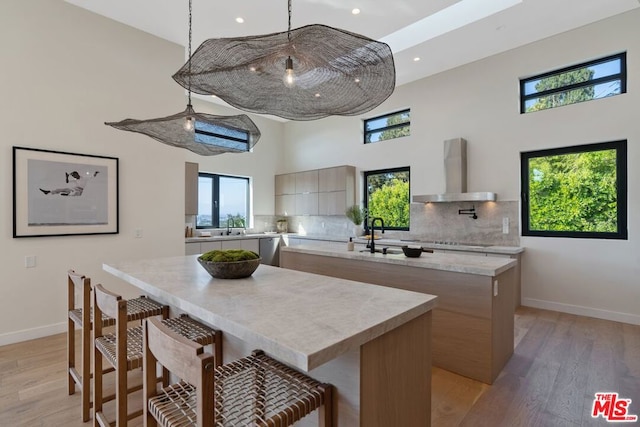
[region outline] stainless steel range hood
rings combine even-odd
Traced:
[[[446,140],[444,144],[445,192],[440,194],[414,195],[411,201],[424,203],[435,202],[464,202],[469,201],[473,202],[496,201],[497,195],[492,192],[467,192],[467,165],[466,140],[461,138]]]

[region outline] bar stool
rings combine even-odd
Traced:
[[[68,321],[67,338],[68,380],[68,395],[75,394],[75,384],[79,386],[82,395],[81,408],[82,420],[85,422],[89,420],[91,403],[90,396],[90,380],[84,380],[91,378],[90,362],[91,348],[91,334],[93,318],[93,313],[91,307],[91,282],[90,278],[69,269],[68,274]],[[129,321],[140,320],[147,317],[161,315],[165,318],[168,317],[168,307],[146,297],[132,299],[127,307],[127,317]],[[75,339],[75,327],[81,328],[81,372],[78,372],[76,362]],[[102,314],[101,318],[102,328],[115,325],[115,319]],[[80,301],[76,301],[76,294],[80,295]]]
[[[141,386],[128,388],[127,379],[128,371],[143,367],[142,336],[142,325],[127,329],[127,310],[129,302],[121,297],[105,289],[102,285],[98,284],[94,290],[94,311],[96,316],[104,314],[115,319],[115,333],[103,334],[101,323],[94,323],[94,370],[96,374],[94,378],[94,426],[106,427],[111,425],[103,411],[103,405],[106,400],[103,395],[103,357],[116,371],[116,415],[115,426],[127,426],[127,421],[143,414],[142,409],[129,413],[127,398],[129,392],[140,390]],[[222,347],[221,332],[208,327],[186,316],[176,318],[159,320],[164,326],[188,340],[192,340],[203,346],[213,343],[219,364],[222,360]],[[168,384],[168,371],[163,368],[163,375],[161,379],[164,385]],[[156,378],[156,370],[154,366],[149,374]]]
[[[196,426],[200,427],[239,426],[269,426],[280,427],[289,426],[315,410],[319,409],[319,426],[332,427],[332,385],[323,384],[269,357],[259,350],[253,352],[250,356],[215,368],[215,356],[204,352],[203,347],[176,334],[156,319],[149,318],[143,324],[144,355],[144,396],[145,426]],[[158,393],[153,371],[157,362],[181,379],[178,383],[165,387]]]

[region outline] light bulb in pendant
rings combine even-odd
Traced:
[[[195,128],[195,118],[191,116],[187,116],[183,125],[185,130],[189,132],[193,132]]]
[[[293,68],[293,61],[291,57],[289,56],[286,61],[285,74],[283,80],[286,86],[291,87],[293,87],[295,83],[295,76]]]

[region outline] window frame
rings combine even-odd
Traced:
[[[363,171],[363,200],[363,204],[366,214],[364,222],[364,229],[368,235],[369,227],[368,219],[369,221],[368,208],[369,203],[368,180],[369,175],[378,175],[387,173],[406,172],[408,173],[409,189],[408,200],[409,208],[411,203],[411,177],[410,166],[406,166],[404,167],[399,167],[375,170]],[[405,227],[388,227],[385,223],[385,230],[404,231],[410,231],[410,217],[409,220],[409,224]]]
[[[627,140],[614,141],[531,151],[520,153],[521,161],[521,212],[522,236],[555,237],[628,240],[627,209],[628,205],[627,194],[628,179],[627,170]],[[544,157],[566,154],[574,154],[610,150],[616,149],[616,176],[617,220],[618,232],[572,231],[559,231],[531,230],[529,218],[529,160],[533,158]]]
[[[411,111],[410,107],[405,109],[401,110],[363,120],[363,142],[365,145],[383,141],[390,140],[390,139],[387,139],[379,141],[371,141],[367,142],[367,136],[371,134],[383,132],[389,130],[398,129],[402,128],[407,127],[411,130]],[[367,124],[374,121],[398,115],[406,114],[407,112],[409,116],[409,120],[405,122],[379,128],[372,130],[367,130]],[[390,138],[395,139],[397,138]]]
[[[626,51],[616,54],[550,71],[529,77],[520,79],[520,113],[523,114],[529,113],[526,110],[526,102],[531,99],[539,98],[556,93],[569,91],[614,81],[620,80],[620,95],[627,92],[627,78]],[[616,59],[620,59],[620,72],[612,75],[556,88],[533,93],[525,95],[525,87],[527,83],[544,78],[569,72],[608,62]],[[590,100],[602,99],[604,98],[594,98]],[[576,103],[563,105],[574,105]]]
[[[198,224],[198,216],[201,214],[196,215],[196,229],[224,228],[226,225],[221,225],[219,220],[220,212],[220,178],[230,178],[242,180],[246,180],[247,188],[246,210],[247,214],[245,227],[249,227],[249,219],[251,215],[250,209],[251,205],[250,178],[248,177],[202,172],[198,172],[198,180],[202,177],[212,179],[212,226],[203,226]]]

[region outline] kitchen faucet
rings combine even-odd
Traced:
[[[384,222],[383,218],[377,217],[375,217],[371,219],[370,231],[371,233],[370,251],[371,253],[375,253],[375,225],[376,221],[380,221],[380,229],[382,234],[384,234]]]
[[[227,222],[227,227],[226,234],[227,236],[231,234],[231,229],[233,226],[230,227],[230,221],[233,221],[233,219],[232,217],[228,217]]]

